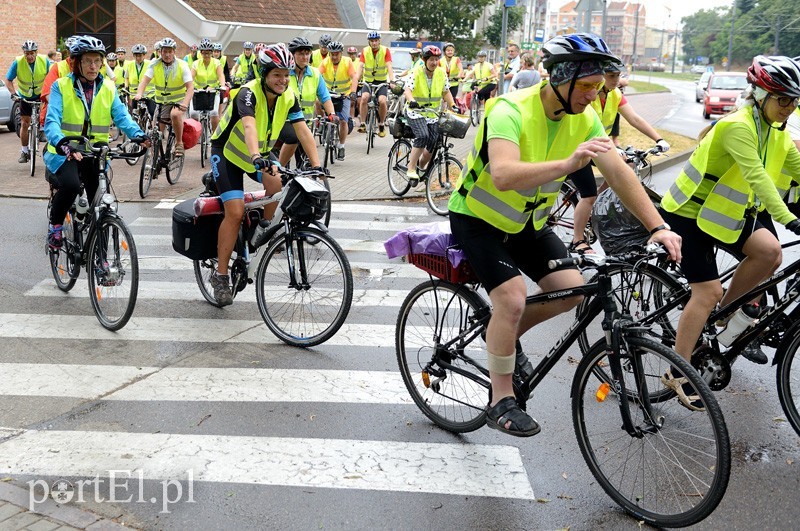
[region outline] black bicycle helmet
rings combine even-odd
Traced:
[[[596,35],[588,33],[578,33],[556,36],[545,43],[542,50],[544,67],[549,72],[553,65],[561,62],[606,61],[621,64],[620,60],[611,52],[603,39]]]
[[[311,42],[307,39],[303,37],[296,37],[288,43],[288,48],[290,52],[295,53],[296,51],[304,49],[311,50],[313,49]]]
[[[83,35],[81,36],[75,36],[70,47],[70,56],[74,58],[90,52],[98,53],[105,56],[105,46],[101,40],[91,36]]]
[[[327,47],[329,52],[333,53],[336,52],[342,52],[344,48],[342,43],[338,41],[331,41],[328,45]]]
[[[329,44],[332,40],[332,38],[330,34],[324,34],[319,38],[319,43],[320,47],[324,47],[327,48]]]

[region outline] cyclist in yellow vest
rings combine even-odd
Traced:
[[[284,43],[268,46],[256,57],[260,76],[242,87],[231,92],[231,102],[211,140],[211,156],[212,172],[218,192],[223,202],[225,214],[218,235],[218,270],[210,277],[215,298],[220,307],[232,304],[228,264],[244,212],[243,178],[246,173],[251,179],[260,181],[269,195],[281,190],[281,182],[269,153],[277,140],[285,122],[292,123],[298,138],[314,167],[319,168],[319,160],[313,136],[307,126],[295,92],[289,89],[290,69],[295,65],[292,55]],[[265,206],[265,220],[271,219],[278,204]]]
[[[475,80],[473,86],[479,88],[477,95],[480,101],[482,102],[489,98],[497,86],[496,81],[497,72],[494,66],[490,63],[486,61],[488,54],[486,50],[480,50],[477,56],[477,61],[473,66],[472,70],[468,72],[464,78],[464,81]]]
[[[175,53],[177,45],[174,39],[167,37],[160,42],[160,58],[150,62],[146,73],[140,82],[134,99],[138,101],[142,98],[148,84],[153,81],[155,88],[155,102],[161,104],[161,110],[159,118],[160,127],[163,131],[164,125],[171,122],[176,137],[175,156],[179,157],[184,156],[184,146],[182,140],[184,115],[187,111],[194,93],[194,86],[191,72],[185,61],[176,58]]]
[[[605,67],[604,76],[604,85],[597,97],[591,105],[600,117],[607,135],[611,133],[617,114],[622,115],[630,125],[654,141],[659,149],[663,152],[669,151],[670,146],[649,123],[636,113],[619,88],[621,65],[614,63]],[[580,195],[580,199],[574,208],[574,227],[586,227],[591,215],[592,208],[597,198],[598,190],[591,163],[568,176],[575,185]],[[573,236],[573,240],[569,248],[570,252],[594,252],[588,243],[583,238],[583,231],[575,230]]]
[[[127,90],[133,94],[135,94],[142,79],[147,71],[150,61],[145,58],[147,51],[146,45],[141,44],[137,44],[132,47],[133,60],[129,60],[126,64],[125,73],[125,85]],[[155,110],[155,103],[153,99],[155,92],[155,88],[151,80],[144,93],[144,95],[150,116]]]
[[[161,40],[154,42],[154,50],[152,54],[150,59],[151,61],[159,58],[160,56]]]
[[[150,145],[144,133],[131,118],[125,106],[121,103],[114,84],[99,73],[105,56],[105,48],[101,40],[89,36],[76,36],[71,42],[72,72],[52,85],[45,127],[49,142],[44,157],[48,180],[57,190],[52,198],[47,242],[50,249],[58,249],[62,245],[61,232],[63,220],[76,197],[83,182],[90,201],[94,198],[98,185],[98,174],[95,162],[88,158],[84,160],[78,145],[67,141],[66,136],[84,135],[94,142],[108,142],[111,119],[131,139]]]
[[[126,49],[123,47],[118,47],[115,51],[116,54],[118,59],[118,65],[123,68],[123,71],[126,67],[125,66]]]
[[[423,66],[413,70],[406,81],[404,88],[405,98],[407,105],[405,112],[406,119],[414,134],[413,144],[409,159],[407,170],[407,177],[412,187],[416,187],[419,183],[419,176],[416,170],[421,157],[423,166],[428,163],[433,152],[439,135],[438,116],[434,113],[426,112],[426,109],[440,110],[443,101],[448,104],[448,108],[454,107],[455,103],[449,90],[449,82],[445,69],[439,65],[442,53],[438,47],[430,45],[423,49],[422,54]]]
[[[367,107],[372,95],[371,83],[377,85],[388,82],[376,94],[378,100],[378,113],[379,137],[385,137],[385,120],[388,109],[387,100],[389,85],[394,83],[394,73],[392,69],[391,53],[387,47],[381,45],[381,34],[376,31],[371,31],[368,35],[368,46],[364,47],[360,55],[361,67],[358,77],[363,79],[364,83],[361,96],[359,114],[363,120],[367,115]],[[362,121],[359,127],[358,132],[366,132],[366,124]]]
[[[345,154],[345,143],[349,130],[350,108],[352,103],[351,96],[356,93],[358,85],[358,73],[349,57],[342,57],[343,45],[337,41],[332,41],[329,45],[329,54],[322,63],[319,69],[327,87],[331,91],[344,97],[340,99],[341,109],[337,110],[339,133],[339,142],[337,148],[337,160],[344,160]]]
[[[354,46],[349,46],[347,49],[347,53],[355,68],[357,73],[360,75],[361,66],[361,62],[360,62],[358,49]],[[360,82],[361,78],[359,77],[358,81]]]
[[[455,45],[449,42],[444,45],[444,57],[440,60],[440,65],[445,68],[450,86],[450,91],[453,98],[455,99],[457,95],[460,81],[465,76],[464,71],[460,57],[455,55]]]
[[[218,111],[220,94],[214,89],[219,89],[225,86],[225,80],[221,65],[218,60],[212,57],[213,46],[209,39],[203,38],[197,48],[202,57],[193,63],[191,70],[194,81],[193,107],[195,111],[210,110],[210,120],[213,132],[216,128],[220,120]],[[199,119],[199,113],[192,118]]]
[[[196,44],[191,44],[190,51],[183,59],[188,65],[191,69],[194,63],[194,62],[200,59],[201,55],[199,50],[199,46]],[[203,40],[208,40],[207,38]]]
[[[218,60],[223,68],[223,72],[225,79],[226,83],[230,83],[230,70],[226,55],[223,54],[223,47],[220,42],[213,43],[212,57]]]
[[[328,46],[332,41],[331,35],[327,34],[322,34],[319,40],[319,47],[317,50],[313,50],[311,55],[310,62],[312,68],[317,69],[319,68],[323,61],[328,55],[329,51]]]
[[[303,37],[297,37],[288,43],[288,50],[293,54],[294,66],[290,70],[289,86],[294,92],[299,101],[306,123],[310,125],[316,113],[317,101],[321,105],[329,120],[335,121],[334,107],[330,94],[319,70],[312,68],[309,62],[313,47],[310,41]],[[291,122],[286,122],[280,134],[280,139],[283,143],[279,156],[279,161],[284,167],[295,153],[299,141]]]
[[[231,72],[231,77],[234,85],[241,84],[249,77],[251,80],[254,76],[254,70],[256,67],[254,63],[258,57],[254,53],[255,44],[250,41],[243,42],[243,52],[237,58]]]
[[[413,72],[416,68],[424,66],[424,62],[421,58],[422,50],[421,48],[414,48],[409,50],[409,54],[411,61],[411,66],[398,75],[398,78],[403,80]]]
[[[530,374],[532,367],[515,340],[534,325],[571,309],[579,302],[579,297],[540,305],[525,306],[526,286],[521,273],[531,277],[543,291],[564,289],[584,284],[580,273],[575,266],[549,270],[548,260],[569,257],[566,247],[545,223],[565,176],[593,159],[627,206],[653,235],[653,240],[663,243],[676,261],[680,259],[680,237],[666,229],[661,218],[632,172],[616,153],[595,112],[588,108],[603,84],[603,62],[617,61],[601,38],[590,34],[572,34],[553,38],[543,46],[545,65],[551,73],[551,82],[488,100],[485,118],[479,126],[474,146],[449,202],[451,229],[489,295],[494,310],[486,334],[487,364],[492,384],[491,401],[487,408],[487,426],[515,436],[532,436],[540,431],[539,425],[516,405],[512,383],[513,373],[523,376]]]
[[[124,86],[125,80],[125,73],[123,68],[119,64],[117,54],[112,52],[112,53],[107,54],[106,59],[108,67],[114,74],[114,83],[117,88]]]
[[[661,205],[666,219],[686,241],[681,268],[691,287],[692,294],[681,315],[674,349],[688,360],[694,350],[704,324],[717,302],[724,304],[731,302],[770,276],[780,265],[782,258],[781,248],[771,218],[800,236],[800,222],[783,202],[779,188],[784,192],[800,180],[800,154],[784,126],[800,100],[800,64],[787,57],[755,56],[746,76],[753,88],[743,107],[719,120],[703,139],[663,198]],[[722,246],[736,256],[744,256],[724,295],[713,253],[714,246]],[[767,363],[767,358],[756,341],[741,353],[755,363]]]
[[[22,45],[23,54],[13,61],[6,75],[5,84],[11,94],[16,94],[22,98],[19,105],[21,126],[20,131],[21,151],[18,159],[18,163],[27,163],[30,159],[28,144],[28,129],[31,123],[32,107],[26,100],[39,101],[44,81],[50,67],[50,61],[47,56],[38,54],[38,44],[31,40],[26,40]],[[12,84],[15,79],[17,83],[17,90]]]

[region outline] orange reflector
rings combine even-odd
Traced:
[[[95,288],[95,289],[97,297],[98,300],[102,300],[102,292],[100,287],[99,286]]]
[[[424,384],[426,388],[430,388],[430,379],[429,375],[426,371],[422,371],[422,379]]]
[[[122,240],[121,242],[121,246],[124,250],[128,251],[128,245],[126,240]]]
[[[603,402],[606,398],[610,390],[610,385],[606,382],[601,384],[596,393],[596,400],[599,402]]]
[[[71,222],[71,217],[69,213],[67,213],[64,223],[66,224],[70,224]]]

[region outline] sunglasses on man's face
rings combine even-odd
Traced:
[[[590,92],[594,90],[599,91],[603,86],[606,81],[602,80],[601,81],[594,83],[586,81],[577,81],[575,84],[575,88],[582,92]]]
[[[795,98],[788,96],[778,96],[771,94],[769,96],[776,100],[780,107],[788,107],[791,105],[797,106],[800,102],[800,98]]]

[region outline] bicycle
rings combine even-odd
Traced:
[[[370,98],[368,104],[367,114],[364,121],[366,128],[367,150],[367,154],[369,154],[371,148],[374,147],[374,140],[377,133],[378,105],[377,98],[378,98],[377,94],[384,86],[388,86],[387,82],[376,84],[365,82],[365,85],[370,86]]]
[[[151,118],[148,108],[147,101],[153,101],[143,97],[140,101],[132,101],[131,117],[135,121],[142,131],[146,132],[148,131]],[[135,158],[124,158],[126,163],[131,166],[135,166],[139,161],[139,157]],[[126,146],[126,149],[132,149],[133,143],[123,143],[122,146]],[[126,89],[121,89],[122,91]]]
[[[732,366],[744,349],[754,343],[758,348],[762,345],[777,349],[772,363],[776,368],[776,385],[782,408],[794,430],[800,435],[800,413],[797,408],[800,401],[800,357],[796,354],[800,346],[800,306],[793,306],[800,298],[800,257],[754,288],[723,307],[717,308],[710,314],[692,357],[692,364],[708,383],[712,390],[719,391],[727,387],[732,377]],[[681,310],[691,296],[690,286],[677,274],[666,270],[656,264],[647,264],[641,270],[639,278],[633,277],[625,280],[625,288],[621,292],[627,292],[628,304],[637,307],[636,323],[650,328],[650,334],[668,346],[674,345]],[[722,330],[715,325],[720,321],[724,322],[742,307],[755,299],[760,299],[766,303],[756,323],[742,331],[724,353],[717,337]],[[735,266],[721,274],[721,280],[724,284],[733,274]],[[784,249],[800,244],[800,240],[781,245]],[[783,282],[787,283],[782,295],[777,287]]]
[[[339,136],[339,127],[338,122],[328,120],[326,116],[319,119],[319,126],[321,133],[322,142],[321,142],[323,158],[323,167],[327,169],[329,161],[333,165],[336,159]]]
[[[312,180],[321,175],[317,170],[292,170],[280,168],[284,189],[270,197],[260,192],[246,197],[245,212],[229,265],[229,272],[231,292],[234,297],[248,285],[254,283],[259,311],[268,328],[282,341],[292,346],[309,347],[321,344],[331,338],[344,323],[351,307],[354,287],[351,269],[346,255],[338,243],[330,236],[327,228],[316,220],[322,216],[318,210],[314,215],[298,214],[291,188],[312,181],[319,189],[319,184]],[[219,223],[215,223],[210,233],[203,236],[209,251],[209,256],[194,260],[195,279],[204,298],[212,305],[218,306],[210,282],[211,276],[217,268],[216,247],[216,233]],[[265,229],[261,207],[277,202],[279,207]],[[204,196],[213,195],[213,179],[204,178],[205,189]],[[317,206],[323,210],[326,198],[319,198]],[[254,238],[257,230],[262,232]]]
[[[485,79],[476,80],[471,84],[472,91],[470,97],[469,112],[470,110],[470,117],[472,125],[476,127],[480,125],[484,112],[484,105],[477,96],[480,89],[480,85],[485,82],[492,83],[496,83],[496,78]]]
[[[37,100],[31,100],[15,94],[12,97],[15,101],[24,102],[30,105],[32,110],[31,115],[31,122],[28,128],[28,154],[30,170],[30,176],[34,176],[35,172],[37,152],[40,133],[39,127],[40,121],[40,111],[41,101]],[[21,129],[17,129],[18,136]]]
[[[123,220],[117,213],[117,200],[112,189],[110,176],[107,172],[108,162],[113,159],[130,157],[137,154],[120,151],[112,151],[106,143],[91,144],[88,138],[81,136],[68,136],[67,140],[84,146],[83,156],[95,158],[99,173],[99,187],[90,204],[81,185],[81,192],[69,210],[62,225],[62,246],[57,249],[46,248],[55,282],[60,291],[68,292],[73,288],[79,276],[81,267],[86,267],[89,287],[89,294],[93,310],[101,325],[108,330],[119,330],[127,324],[134,310],[138,292],[139,275],[137,249],[132,234]],[[55,189],[51,181],[47,212],[49,216]]]
[[[460,160],[449,152],[455,145],[449,141],[449,135],[441,129],[427,167],[421,172],[420,181],[425,183],[425,193],[427,202],[432,211],[439,215],[444,216],[448,215],[448,204],[452,186],[457,180],[463,169],[463,165]],[[398,138],[390,149],[387,171],[389,186],[393,193],[398,196],[403,196],[410,190],[411,186],[406,173],[412,147],[410,141],[405,138]],[[438,117],[448,119],[449,113],[437,113]],[[457,137],[463,138],[458,132]]]
[[[143,156],[139,182],[139,194],[142,199],[146,198],[153,180],[157,178],[162,169],[165,171],[166,178],[170,185],[177,183],[183,170],[185,156],[175,157],[174,150],[177,142],[171,122],[163,125],[167,131],[162,132],[159,127],[159,118],[162,104],[157,103],[148,128],[144,129],[152,143],[152,147],[147,149]],[[166,138],[166,147],[163,145]]]
[[[526,304],[537,304],[556,299],[593,294],[591,310],[573,323],[526,379],[514,376],[515,399],[523,410],[532,392],[558,362],[594,316],[602,314],[605,339],[598,341],[577,366],[571,389],[573,425],[581,452],[593,475],[611,498],[637,519],[658,526],[674,527],[691,525],[704,519],[717,507],[727,488],[731,464],[730,443],[722,412],[706,382],[675,352],[645,336],[646,330],[618,312],[612,297],[611,265],[625,259],[587,255],[550,262],[551,269],[565,263],[597,268],[597,283],[527,297]],[[409,261],[431,274],[431,279],[413,288],[401,306],[396,327],[396,351],[402,378],[417,407],[437,426],[455,433],[473,432],[486,424],[486,406],[491,387],[482,339],[491,316],[491,307],[478,291],[479,283],[464,262],[454,269],[446,257],[412,254]],[[653,395],[664,390],[660,377],[671,366],[680,369],[704,403],[705,411],[690,411],[672,396],[652,400]],[[610,382],[598,379],[595,370],[609,368],[613,376]]]
[[[196,110],[199,114],[199,122],[201,123],[200,154],[201,168],[205,168],[205,163],[209,156],[210,142],[213,131],[211,125],[211,112],[216,109],[209,108],[208,109]],[[202,89],[195,90],[195,94],[215,94],[222,91],[223,89],[211,87],[206,87]],[[212,106],[213,104],[213,97],[212,99]]]

